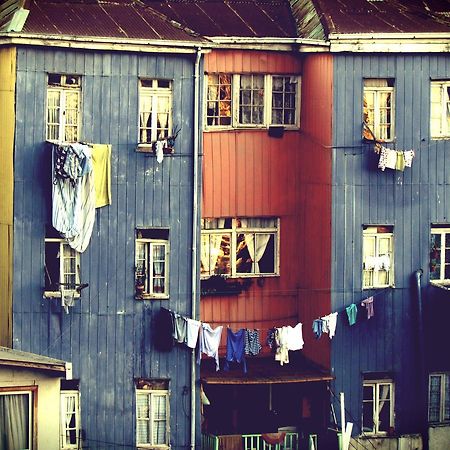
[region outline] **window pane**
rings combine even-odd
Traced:
[[[373,414],[374,402],[374,386],[370,385],[364,385],[363,388],[363,431],[368,432],[374,432],[374,418]]]
[[[441,258],[441,234],[431,234],[430,251],[430,280],[440,280],[440,274],[441,266],[440,262]]]
[[[441,376],[430,376],[429,399],[429,422],[436,422],[440,421],[440,414],[441,380]]]
[[[240,82],[239,105],[239,123],[244,124],[262,124],[264,119],[264,75],[240,75]]]
[[[447,373],[444,376],[445,381],[444,398],[444,409],[443,420],[446,421],[450,420],[450,377]]]

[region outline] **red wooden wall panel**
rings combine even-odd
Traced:
[[[300,56],[277,53],[219,51],[207,55],[204,70],[214,72],[232,72],[297,73],[302,75],[301,129],[285,131],[283,138],[269,138],[267,130],[247,130],[209,131],[204,133],[203,200],[202,217],[275,216],[280,218],[280,277],[263,278],[259,283],[255,280],[248,290],[236,296],[202,296],[201,301],[201,319],[213,325],[228,325],[234,330],[244,327],[261,329],[264,340],[268,328],[302,322],[305,342],[304,355],[325,366],[329,366],[329,344],[327,336],[318,341],[311,335],[312,320],[330,312],[331,254],[331,173],[332,61],[329,55],[312,54]]]

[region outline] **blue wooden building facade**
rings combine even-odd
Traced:
[[[82,3],[68,5],[37,2],[30,5],[30,12],[22,30],[13,36],[18,40],[11,44],[9,33],[2,42],[9,50],[7,64],[11,63],[15,102],[7,117],[14,122],[13,169],[8,176],[13,186],[11,201],[14,216],[10,244],[12,249],[11,298],[2,295],[2,305],[12,305],[2,321],[12,324],[4,345],[73,362],[73,381],[60,388],[73,393],[73,400],[61,404],[60,439],[53,448],[122,448],[151,447],[178,449],[194,447],[193,437],[199,436],[200,424],[191,400],[196,394],[192,350],[185,345],[173,346],[168,335],[167,309],[188,318],[199,313],[195,278],[196,244],[199,219],[194,206],[194,197],[200,185],[198,150],[199,122],[194,113],[194,96],[199,94],[198,74],[201,61],[197,38],[169,24],[142,5]],[[94,224],[89,244],[81,253],[71,249],[52,225],[55,153],[49,141],[56,145],[78,142],[95,152],[102,149],[107,201],[93,213]],[[49,39],[45,29],[52,20],[52,13],[57,16]],[[67,294],[72,297],[66,307],[62,304]]]

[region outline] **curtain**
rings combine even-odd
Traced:
[[[379,408],[378,415],[376,418],[378,426],[378,431],[388,431],[389,427],[390,427],[390,423],[385,424],[381,425],[381,417],[383,408],[386,402],[388,403],[388,407],[390,408],[390,395],[391,385],[379,385]],[[390,412],[388,412],[388,416],[390,420]]]
[[[260,273],[259,264],[260,260],[264,254],[271,235],[268,234],[244,233],[245,241],[250,257],[252,260],[252,273]],[[248,225],[259,226],[254,223],[249,223],[249,221],[255,222],[258,219],[241,219],[241,228],[248,228]],[[265,221],[263,218],[262,220],[265,225]]]
[[[65,437],[65,443],[74,443],[71,440],[70,431],[72,418],[74,417],[75,411],[75,397],[73,396],[66,396],[65,399],[65,426],[66,430]]]
[[[29,448],[29,394],[12,394],[10,395],[4,395],[0,396],[0,450],[20,450]]]
[[[201,257],[202,272],[208,274],[213,275],[215,267],[220,251],[222,238],[222,234],[207,234],[202,236]]]

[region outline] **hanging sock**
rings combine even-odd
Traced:
[[[356,323],[357,311],[357,307],[354,303],[346,308],[347,315],[348,317],[349,325],[352,326]]]
[[[361,306],[362,306],[366,307],[367,313],[367,319],[369,319],[374,316],[374,315],[373,296],[362,301]]]

